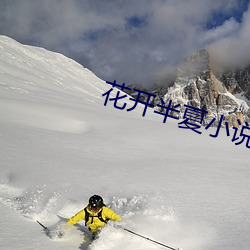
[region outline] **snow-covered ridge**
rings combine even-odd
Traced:
[[[8,121],[15,121],[21,124],[34,127],[74,133],[81,133],[89,129],[90,125],[84,120],[78,118],[77,114],[74,115],[74,111],[66,107],[63,109],[57,106],[51,107],[50,103],[59,103],[63,101],[67,102],[69,94],[80,101],[83,106],[85,102],[93,103],[97,101],[101,102],[103,93],[107,91],[108,87],[105,82],[97,77],[90,71],[74,61],[60,54],[48,51],[42,48],[23,45],[10,38],[4,36],[0,36],[0,72],[1,76],[0,80],[1,98],[0,114],[3,120]],[[5,112],[8,108],[8,114]]]
[[[35,90],[40,86],[44,91],[47,88],[50,92],[52,89],[51,85],[54,85],[55,89],[62,92],[66,90],[74,91],[78,93],[81,92],[93,97],[99,98],[98,94],[103,92],[105,89],[104,81],[95,76],[93,73],[76,62],[58,53],[52,52],[39,47],[23,45],[10,38],[4,36],[0,36],[0,59],[1,85],[8,87],[8,88],[20,93],[35,94]],[[95,80],[95,84],[93,84],[93,80]]]

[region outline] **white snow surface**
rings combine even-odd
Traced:
[[[63,225],[65,221],[57,217],[69,218],[85,206],[90,196],[94,194],[102,195],[106,204],[123,217],[122,226],[166,245],[185,250],[250,250],[250,183],[249,150],[246,146],[246,141],[236,146],[222,128],[217,138],[210,137],[217,129],[202,130],[201,135],[189,130],[178,128],[178,121],[170,118],[163,124],[163,117],[148,109],[145,117],[142,116],[143,106],[138,105],[133,111],[115,109],[113,101],[104,106],[105,97],[101,96],[112,87],[87,69],[62,55],[39,48],[22,45],[7,37],[0,35],[0,204],[1,220],[0,249],[8,250],[19,249],[41,249],[138,250],[165,249],[160,246],[108,224],[102,231],[98,239],[91,243],[85,234],[86,230],[82,222],[65,230],[65,235],[62,239],[48,237],[35,220],[41,221],[53,231],[57,225]],[[127,98],[118,101],[118,105],[122,106],[124,100],[130,108],[134,103]],[[116,93],[115,88],[112,93],[113,98]]]

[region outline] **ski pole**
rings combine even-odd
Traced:
[[[166,245],[162,243],[156,241],[144,236],[130,230],[125,228],[121,228],[124,230],[130,233],[145,239],[152,242],[167,248],[173,250],[181,250],[178,248],[174,248]]]
[[[48,230],[48,228],[42,224],[42,223],[37,220],[37,223],[43,227],[45,229],[43,230]]]

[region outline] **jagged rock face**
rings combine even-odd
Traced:
[[[205,76],[203,77],[206,78],[206,75],[209,68],[209,55],[207,50],[203,49],[197,53],[187,58],[183,64],[177,69],[177,78],[180,77],[193,77],[199,75]]]
[[[131,91],[124,90],[134,98],[139,94],[132,89],[136,88],[153,94],[157,96],[151,99],[149,103],[154,104],[156,110],[163,112],[165,111],[156,105],[161,104],[161,97],[165,103],[165,106],[168,106],[170,100],[172,100],[172,106],[179,104],[181,104],[180,113],[170,112],[171,116],[178,116],[178,118],[183,118],[185,110],[184,104],[207,111],[203,121],[203,125],[208,125],[213,118],[217,118],[216,119],[212,126],[217,126],[221,115],[225,117],[222,126],[224,126],[226,120],[230,127],[240,127],[238,121],[239,119],[242,125],[246,120],[250,124],[250,109],[246,102],[237,98],[232,94],[241,94],[250,101],[250,66],[243,70],[239,70],[229,71],[225,73],[214,73],[210,64],[209,52],[207,50],[203,49],[186,60],[177,70],[177,76],[171,87],[162,85],[160,86],[155,85],[152,89],[148,90],[144,89],[142,85],[130,85]],[[145,101],[148,96],[141,95],[141,101]]]
[[[249,71],[243,71],[232,73],[221,75],[221,78],[228,80],[225,83],[216,76],[211,69],[210,64],[208,51],[204,49],[200,51],[196,54],[188,58],[178,70],[177,77],[175,81],[171,87],[169,87],[163,98],[167,106],[170,100],[172,100],[173,105],[181,104],[180,114],[178,114],[179,118],[183,117],[185,110],[184,104],[204,110],[208,112],[203,121],[203,125],[207,125],[213,118],[217,118],[213,125],[217,127],[219,118],[224,114],[224,121],[227,121],[232,128],[233,126],[240,127],[236,119],[240,119],[242,125],[244,121],[250,122],[250,110],[246,102],[240,100],[234,97],[231,93],[236,93],[243,89],[247,89],[249,90],[244,92],[245,96],[250,95],[249,84]],[[157,106],[158,101],[161,96],[158,93],[158,96],[153,103]],[[154,93],[158,92],[154,88]]]
[[[241,94],[249,100],[250,100],[250,66],[249,66],[244,69],[241,69],[233,70],[220,74],[218,74],[218,79],[219,79],[223,82],[230,93],[235,94],[239,93]]]

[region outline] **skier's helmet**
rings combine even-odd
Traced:
[[[103,200],[101,196],[97,195],[94,195],[90,197],[89,202],[89,206],[91,210],[98,210],[104,206]]]

